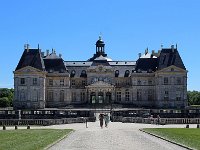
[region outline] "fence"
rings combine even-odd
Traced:
[[[55,119],[20,119],[22,120],[16,119],[1,119],[0,121],[0,125],[4,125],[8,126],[15,125],[40,125],[44,126],[60,124],[64,124],[79,123],[84,123],[86,120],[86,118],[88,122],[93,122],[97,119],[94,117],[81,117],[77,118],[71,118]]]
[[[161,118],[160,120],[159,118],[159,123],[162,124],[199,124],[200,122],[200,118]],[[120,120],[124,123],[144,123],[151,124],[149,123],[156,124],[158,123],[158,119],[156,118],[150,118],[134,117],[124,117]]]

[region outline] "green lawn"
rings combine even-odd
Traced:
[[[25,130],[1,130],[0,133],[0,150],[23,150],[36,150],[43,149],[49,145],[50,144],[56,141],[69,133],[71,131],[73,130],[69,129],[60,130],[56,129],[33,129],[27,130],[27,129]]]
[[[171,141],[173,141],[184,145],[193,148],[200,150],[200,129],[194,128],[162,128],[155,128],[149,129],[151,128],[147,128],[142,130],[158,135],[167,139]]]

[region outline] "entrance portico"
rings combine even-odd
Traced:
[[[102,81],[97,81],[99,82],[96,82],[87,86],[86,87],[86,88],[88,92],[88,103],[95,104],[111,104],[114,99],[114,86],[106,82]]]

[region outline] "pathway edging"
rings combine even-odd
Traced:
[[[63,136],[57,140],[45,147],[44,150],[46,150],[50,148],[65,138],[66,138],[71,134],[76,131],[74,130],[71,131],[67,134]]]
[[[194,150],[194,149],[179,143],[174,142],[163,137],[157,135],[143,130],[144,129],[139,129],[139,131],[143,132],[150,135],[161,139],[166,141],[177,145],[181,147],[185,148],[189,150]]]

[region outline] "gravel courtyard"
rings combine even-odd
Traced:
[[[81,123],[75,124],[55,125],[43,128],[54,128],[58,129],[69,128],[76,130],[66,138],[54,145],[48,150],[130,150],[183,150],[184,148],[178,146],[165,141],[147,134],[138,130],[141,128],[152,128],[156,127],[165,128],[173,128],[180,127],[184,129],[185,125],[169,125],[161,126],[163,125],[140,124],[131,123],[111,122],[109,123],[109,127],[101,129],[99,126],[99,121],[94,122],[88,122],[88,128],[86,128],[85,124]],[[195,125],[192,126],[195,127]]]

